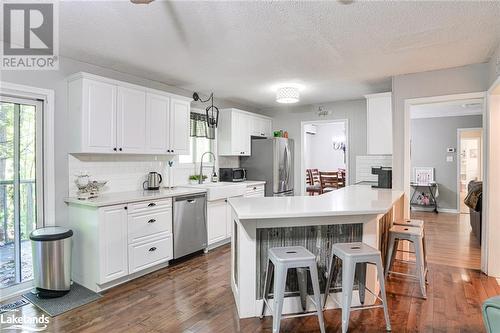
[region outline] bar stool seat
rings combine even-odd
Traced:
[[[383,307],[386,324],[386,328],[389,332],[391,328],[387,304],[383,268],[380,251],[368,245],[361,242],[354,242],[352,243],[337,243],[332,245],[332,253],[331,260],[328,271],[327,283],[325,289],[323,307],[326,305],[327,298],[330,293],[330,289],[332,281],[336,276],[338,267],[337,260],[342,260],[342,304],[340,304],[342,311],[342,332],[344,333],[348,331],[349,318],[351,310],[359,310]],[[380,297],[366,287],[366,272],[367,264],[374,264],[377,268],[377,273],[380,286]],[[356,269],[359,273],[358,279],[359,281],[359,295],[361,306],[351,307],[354,279]],[[365,291],[369,292],[378,299],[382,301],[381,305],[364,306],[365,295]]]
[[[273,314],[273,333],[279,333],[281,319],[317,314],[321,332],[325,333],[324,321],[321,304],[321,298],[317,268],[316,259],[315,255],[302,246],[292,246],[290,247],[281,247],[269,248],[268,253],[269,260],[268,262],[264,286],[262,311],[260,317],[263,318],[267,306]],[[296,269],[301,296],[304,300],[307,295],[307,276],[304,272],[309,271],[314,294],[312,301],[316,308],[316,311],[292,315],[282,316],[282,311],[285,293],[287,273],[289,269]],[[274,276],[274,290],[273,294],[274,304],[274,310],[269,306],[268,301],[269,291],[273,274]],[[302,306],[305,311],[305,302],[303,302]]]
[[[426,282],[425,284],[426,266],[424,257],[423,234],[423,228],[400,225],[395,225],[389,229],[389,247],[387,253],[386,270],[385,274],[387,278],[388,274],[393,274],[414,277],[418,279],[420,283],[420,287],[423,298],[426,298]],[[397,272],[393,271],[392,268],[395,258],[396,251],[395,248],[397,241],[405,240],[414,244],[416,260],[415,262],[416,268],[416,275]]]
[[[425,270],[425,277],[427,282],[428,266],[426,252],[426,245],[425,234],[424,221],[420,219],[402,219],[404,220],[400,220],[394,221],[393,225],[409,226],[414,227],[421,228],[423,231],[423,251]],[[399,250],[399,243],[397,239],[395,242],[395,251],[412,253],[416,253],[412,251],[407,251]],[[409,261],[404,261],[407,262]]]

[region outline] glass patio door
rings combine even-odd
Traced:
[[[41,101],[0,96],[0,285],[1,289],[19,286],[26,282],[32,280],[32,262],[31,245],[29,239],[30,231],[43,225],[42,183],[42,170],[41,139],[42,111],[42,105]]]

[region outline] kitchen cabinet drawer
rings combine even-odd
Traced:
[[[129,245],[129,274],[137,272],[147,268],[167,261],[173,258],[173,245],[172,236],[171,234],[166,237],[160,238],[156,240],[144,243]]]
[[[264,185],[256,185],[254,186],[248,186],[247,188],[244,196],[247,197],[264,197],[265,189],[264,190]]]
[[[163,233],[168,234],[172,233],[172,209],[167,209],[163,210],[159,210],[151,213],[141,214],[128,214],[128,243],[134,243],[142,240],[146,237],[153,236],[158,236]]]
[[[158,210],[172,207],[172,201],[171,197],[166,199],[154,200],[148,201],[144,201],[136,203],[129,204],[128,207],[129,214],[135,213],[150,212]]]

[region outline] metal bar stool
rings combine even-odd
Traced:
[[[423,229],[416,227],[410,227],[398,225],[395,225],[389,229],[389,247],[387,252],[386,271],[385,273],[386,277],[390,274],[400,275],[409,277],[413,277],[419,280],[421,292],[424,299],[426,297],[426,284],[425,279],[426,271],[424,258],[423,241]],[[415,263],[416,267],[416,275],[392,271],[396,251],[394,249],[396,241],[406,240],[414,244],[416,259]]]
[[[268,251],[269,258],[264,286],[263,301],[262,312],[260,318],[263,318],[267,306],[271,312],[273,317],[273,333],[278,333],[280,329],[280,323],[281,319],[306,316],[317,314],[321,332],[325,333],[324,320],[321,305],[321,299],[316,260],[315,255],[302,246],[293,246],[291,247],[282,247],[270,248]],[[308,269],[311,278],[314,295],[312,301],[316,307],[316,311],[292,315],[282,316],[282,311],[285,294],[287,271],[294,268],[297,270],[301,296],[304,296],[308,292],[302,288],[307,288],[307,277],[304,273],[305,269]],[[273,293],[274,305],[274,310],[269,306],[268,299],[272,276],[274,275],[274,289]],[[305,303],[301,304],[305,309]]]
[[[352,243],[337,243],[332,245],[332,253],[331,262],[328,271],[327,283],[325,289],[323,307],[326,305],[327,297],[329,296],[332,279],[336,276],[338,268],[338,260],[342,260],[342,304],[338,304],[342,309],[342,332],[345,333],[348,329],[350,311],[377,308],[383,308],[386,324],[386,329],[390,331],[391,327],[387,304],[383,268],[380,251],[370,246],[360,242]],[[367,264],[374,264],[377,268],[377,273],[380,286],[380,297],[366,287],[366,270]],[[361,306],[351,307],[353,286],[356,268],[360,274],[358,275],[359,285],[359,295]],[[377,305],[364,306],[365,294],[365,290],[381,301],[383,304]]]
[[[425,277],[427,282],[428,267],[426,253],[426,243],[425,234],[424,221],[419,219],[403,219],[405,220],[400,220],[394,221],[393,225],[398,225],[414,227],[421,228],[423,232],[423,255],[425,271]],[[400,252],[404,252],[416,254],[414,253],[416,252],[410,251],[399,250],[398,245],[398,240],[396,240],[395,243],[393,256],[395,256],[398,251]]]

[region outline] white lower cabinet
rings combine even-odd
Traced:
[[[265,186],[263,185],[252,185],[248,186],[244,195],[244,197],[264,197],[265,195]]]
[[[72,261],[72,280],[92,290],[97,292],[127,281],[140,275],[141,271],[148,272],[147,269],[166,262],[173,259],[172,210],[172,198],[94,208],[82,205],[69,205],[69,219],[63,225],[74,230]]]
[[[151,241],[140,243],[136,243],[129,245],[129,266],[129,274],[138,272],[142,270],[169,260],[173,258],[173,249],[172,234],[169,234],[168,236]]]
[[[120,205],[116,206],[112,206],[99,209],[98,233],[99,241],[99,283],[103,284],[124,276],[128,275],[127,248],[127,214],[126,205]]]
[[[207,204],[207,224],[208,244],[209,246],[213,244],[221,241],[231,236],[227,236],[228,205],[227,200],[223,199],[215,201],[209,201]]]

